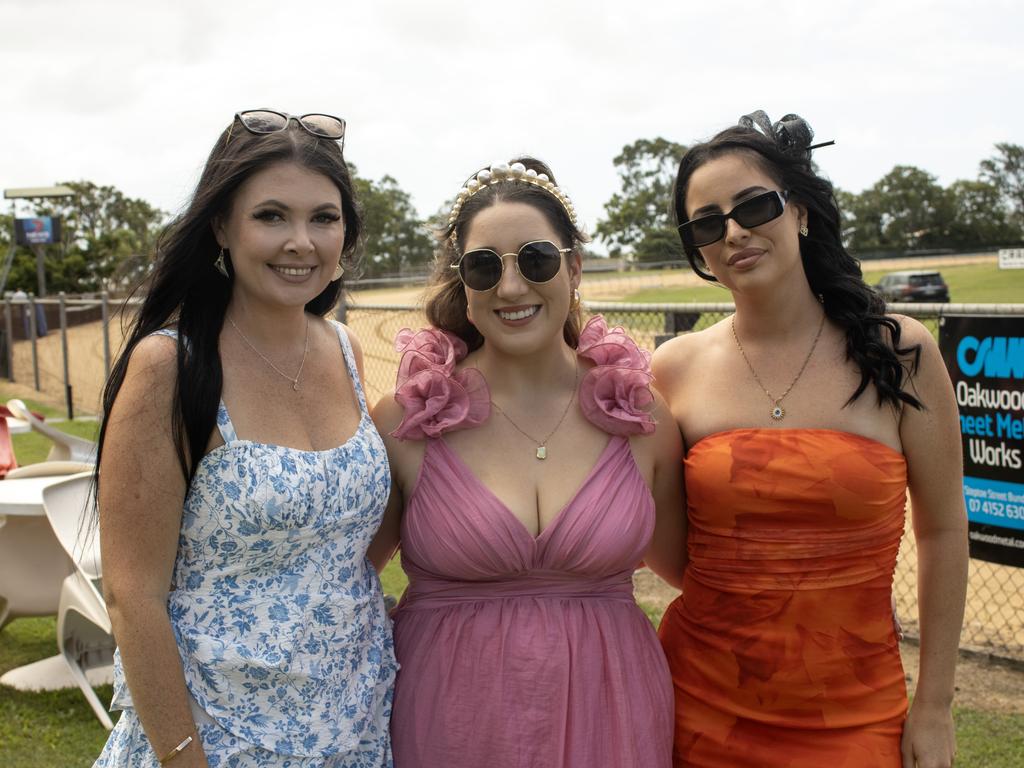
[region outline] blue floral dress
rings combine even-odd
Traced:
[[[341,446],[323,451],[307,451],[238,439],[223,402],[219,405],[218,426],[225,443],[202,458],[186,498],[168,611],[179,650],[199,734],[211,768],[252,766],[282,768],[379,768],[392,765],[388,725],[396,670],[390,622],[385,613],[379,580],[365,553],[382,519],[390,488],[390,471],[383,443],[370,418],[348,338],[340,325],[336,329],[362,413],[356,433]],[[118,655],[115,660],[115,688],[112,708],[124,711],[95,766],[99,768],[158,768],[158,762],[134,710]]]

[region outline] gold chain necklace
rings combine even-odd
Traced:
[[[278,374],[292,383],[292,387],[294,391],[299,391],[299,381],[307,355],[309,347],[309,340],[308,336],[309,326],[309,318],[306,314],[305,340],[303,353],[299,368],[294,377],[287,374],[281,370],[255,347],[242,332],[232,319],[228,316],[228,321],[244,342],[251,349]]]
[[[519,432],[526,437],[537,446],[535,455],[538,460],[543,460],[547,458],[547,450],[546,443],[557,431],[566,417],[576,396],[576,392],[578,385],[578,356],[576,362],[574,378],[574,386],[569,400],[558,421],[554,427],[542,440],[538,440],[517,425],[499,405],[492,400],[490,404],[496,410]]]
[[[812,356],[822,332],[825,322],[826,316],[824,312],[816,335],[809,351],[801,367],[785,392],[777,398],[772,395],[763,383],[748,358],[738,337],[735,327],[735,313],[731,319],[731,326],[732,334],[742,357],[757,383],[762,389],[773,405],[770,415],[773,420],[780,421],[784,419],[786,413],[781,403],[797,383],[807,366]]]

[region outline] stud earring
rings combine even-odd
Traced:
[[[226,278],[230,278],[230,276],[226,266],[225,257],[225,249],[221,248],[219,253],[214,263],[215,268]]]
[[[806,224],[802,224],[799,230],[800,234],[806,238],[809,234],[809,230],[807,225]]]
[[[340,259],[333,274],[332,280],[339,280],[344,276],[345,270],[342,263]]]

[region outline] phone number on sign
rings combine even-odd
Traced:
[[[1024,520],[1024,505],[994,501],[985,501],[975,498],[970,498],[968,501],[968,511],[975,513],[982,512],[980,513],[1011,519]]]

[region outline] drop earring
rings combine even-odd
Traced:
[[[226,278],[230,278],[230,276],[226,266],[225,257],[225,249],[221,248],[219,253],[214,263],[215,268]]]
[[[580,292],[578,288],[574,288],[570,298],[570,312],[575,312],[579,310],[581,303],[581,296]]]
[[[340,259],[333,274],[332,280],[336,281],[341,279],[344,275],[345,271],[344,267]]]
[[[806,224],[802,224],[799,230],[800,234],[801,235],[805,237],[809,236],[809,230],[807,225]]]

